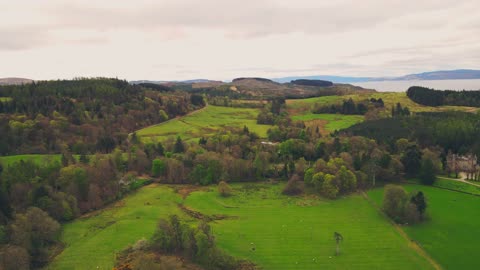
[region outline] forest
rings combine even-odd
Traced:
[[[266,138],[261,138],[247,127],[225,127],[195,140],[186,140],[178,135],[164,140],[141,140],[134,131],[205,107],[205,96],[177,90],[165,92],[163,88],[135,85],[116,79],[97,78],[66,81],[49,81],[17,86],[0,86],[0,95],[12,99],[0,103],[0,155],[27,153],[56,154],[61,155],[60,161],[37,162],[20,160],[4,166],[0,164],[0,254],[4,258],[15,258],[15,263],[8,259],[0,260],[1,269],[26,269],[43,267],[49,263],[56,250],[63,248],[60,239],[61,225],[120,200],[130,193],[151,182],[202,187],[218,185],[222,196],[228,197],[232,191],[228,184],[251,182],[283,182],[282,194],[289,196],[304,194],[319,196],[332,200],[374,187],[378,181],[384,184],[399,184],[407,178],[418,178],[422,183],[432,185],[438,175],[445,170],[447,153],[480,153],[479,132],[480,115],[460,112],[410,114],[409,110],[399,104],[392,109],[392,117],[364,122],[342,131],[323,136],[315,129],[307,127],[304,122],[291,120],[284,97],[266,98],[261,104],[256,123],[270,125]],[[181,254],[187,260],[199,263],[209,269],[230,269],[239,262],[218,249],[208,225],[202,224],[194,228],[186,226],[174,216],[160,222],[152,240],[142,247],[152,253]],[[402,194],[402,209],[389,206],[389,214],[400,224],[422,222],[425,210],[423,194],[416,193],[408,197],[405,192],[391,187],[389,192]],[[337,113],[348,114],[363,111],[361,104],[367,109],[385,106],[381,99],[372,99],[356,103],[351,99],[345,101]],[[140,256],[133,250],[126,250],[122,257]],[[225,106],[232,106],[230,98],[225,97]],[[221,104],[218,97],[212,100]]]
[[[98,78],[99,79],[81,79],[70,81],[43,81],[17,86],[0,86],[0,96],[6,96],[11,99],[4,101],[0,101],[0,130],[2,135],[0,139],[0,155],[30,153],[42,154],[51,153],[60,153],[65,150],[75,154],[93,154],[97,152],[108,153],[127,139],[129,133],[146,126],[159,123],[205,106],[202,96],[180,92],[165,94],[161,90],[134,85],[122,80]]]
[[[468,91],[438,90],[423,87],[415,86],[411,86],[407,91],[407,96],[412,100],[417,103],[428,106],[441,106],[445,105],[456,106],[461,106],[480,107],[480,91]]]

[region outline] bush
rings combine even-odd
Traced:
[[[303,193],[304,189],[303,183],[300,181],[300,177],[298,175],[294,174],[289,180],[286,185],[282,192],[282,194],[287,195],[297,195]]]
[[[26,249],[18,246],[12,245],[8,245],[0,249],[0,269],[9,270],[26,270],[30,269],[30,257]]]
[[[232,190],[230,186],[224,181],[220,181],[220,183],[218,185],[218,190],[219,194],[223,197],[227,197],[232,195]]]
[[[427,206],[426,199],[424,195],[421,191],[417,192],[412,192],[409,196],[403,187],[394,185],[388,185],[385,187],[385,191],[383,203],[383,209],[388,216],[398,223],[403,223],[414,224],[424,220],[425,213]]]
[[[398,223],[402,222],[404,218],[404,213],[405,205],[407,198],[407,194],[404,188],[400,186],[394,185],[385,185],[385,191],[383,201],[383,209],[388,216]]]

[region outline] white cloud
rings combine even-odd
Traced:
[[[116,76],[129,79],[179,79],[196,78],[229,79],[233,77],[249,75],[256,76],[310,75],[321,74],[374,76],[395,75],[432,69],[475,67],[480,44],[480,3],[476,0],[423,0],[411,1],[389,0],[337,1],[303,0],[245,0],[241,1],[219,0],[180,0],[158,1],[145,0],[129,1],[110,0],[100,1],[22,0],[14,1],[0,0],[2,7],[0,11],[0,76],[22,76],[36,79],[65,78],[80,76]]]

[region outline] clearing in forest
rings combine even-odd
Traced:
[[[241,128],[247,126],[251,132],[255,132],[261,137],[266,137],[267,131],[271,126],[267,125],[257,125],[256,120],[260,109],[224,107],[209,105],[197,113],[192,113],[186,116],[173,119],[163,123],[145,128],[137,131],[137,135],[145,141],[153,139],[160,140],[164,140],[170,137],[180,136],[186,140],[197,139],[203,136],[209,136],[224,128],[236,127]]]

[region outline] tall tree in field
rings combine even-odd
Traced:
[[[336,242],[336,255],[337,257],[340,253],[340,242],[343,241],[343,236],[339,233],[338,232],[334,232],[334,238]]]
[[[424,215],[427,207],[427,204],[426,199],[423,193],[424,192],[419,191],[416,195],[412,196],[410,200],[416,207],[419,214],[422,219]]]

